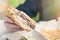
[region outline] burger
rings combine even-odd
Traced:
[[[11,17],[11,19],[14,23],[15,24],[19,26],[21,28],[29,32],[30,31],[35,28],[36,22],[32,19],[25,13],[22,11],[20,11],[10,6],[7,7],[7,13],[6,11],[5,16],[8,16],[10,19]]]

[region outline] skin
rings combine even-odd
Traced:
[[[13,22],[10,18],[6,17],[5,18],[5,23],[4,23],[7,29],[11,31],[12,32],[18,31],[22,31],[23,29],[13,23]]]
[[[56,15],[56,19],[58,22],[58,17],[60,17],[60,7],[59,5]]]

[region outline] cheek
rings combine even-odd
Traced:
[[[0,0],[0,18],[3,18],[4,16],[3,12],[5,8],[7,5],[7,1],[5,0]]]
[[[4,10],[5,6],[7,6],[7,0],[0,0],[0,9],[3,10]]]

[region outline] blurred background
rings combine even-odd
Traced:
[[[43,19],[46,20],[44,19],[49,20],[50,18],[53,19],[55,17],[60,6],[60,0],[42,0],[42,5],[45,5],[46,2],[47,6],[47,10],[43,12]],[[17,7],[21,4],[25,4],[23,3],[27,0],[0,0],[0,19],[2,19],[4,15],[3,12],[3,10],[2,10],[4,7],[4,5],[8,5],[8,4],[16,8]],[[35,18],[33,16],[33,19],[38,20],[39,18],[39,14],[37,14]],[[42,7],[45,8],[45,6]],[[33,6],[33,5],[32,4],[32,6]],[[3,7],[2,8],[2,6],[3,6]],[[45,9],[44,8],[44,10],[45,10]],[[47,11],[47,12],[46,13],[46,11]]]

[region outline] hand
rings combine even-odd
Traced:
[[[13,22],[9,17],[5,17],[5,23],[4,23],[7,28],[12,32],[18,31],[22,31],[23,29],[13,23]]]

